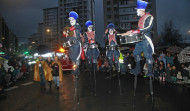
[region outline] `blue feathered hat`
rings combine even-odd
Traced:
[[[115,27],[116,26],[112,23],[108,24],[107,28],[110,29],[114,29]]]
[[[89,26],[93,26],[93,25],[92,21],[87,21],[85,24],[85,25],[88,29]]]
[[[71,17],[74,18],[76,21],[78,19],[78,15],[75,11],[71,11],[69,14],[69,20]]]
[[[135,9],[146,9],[148,2],[140,0],[137,0],[137,8]]]

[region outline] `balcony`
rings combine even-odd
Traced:
[[[127,22],[138,22],[138,19],[131,19],[127,20],[120,20],[120,24],[122,22],[126,23]]]
[[[136,4],[132,4],[130,5],[119,5],[119,8],[123,8],[130,7],[136,7]]]
[[[137,14],[136,11],[129,11],[125,12],[119,12],[119,15],[123,15],[134,14],[136,15]]]

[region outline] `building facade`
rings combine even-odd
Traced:
[[[106,28],[109,23],[114,23],[116,27],[116,30],[120,32],[125,32],[132,29],[137,29],[138,27],[138,23],[139,17],[137,16],[136,9],[135,9],[137,4],[137,0],[104,0],[103,5],[104,3],[104,29]],[[146,0],[144,1],[148,1],[147,11],[151,13],[152,13],[152,0]]]
[[[43,23],[39,23],[38,26],[38,30],[37,28],[38,32],[38,37],[37,41],[38,45],[45,45],[45,41],[44,32],[43,34],[44,27]]]
[[[104,29],[106,29],[108,24],[111,23],[115,24],[116,28],[117,31],[119,28],[119,0],[103,0],[103,4],[104,18]]]
[[[1,46],[0,51],[5,52],[5,54],[11,54],[17,51],[18,47],[18,40],[16,36],[9,28],[3,17],[0,15],[0,43],[2,44],[2,48]]]
[[[43,31],[42,35],[44,36],[43,39],[44,45],[48,46],[52,51],[57,49],[58,47],[58,43],[57,45],[58,41],[58,8],[56,7],[52,8],[49,8],[43,9],[43,26],[44,27],[40,26],[40,27],[39,31],[40,30],[44,29],[43,30]],[[40,25],[41,25],[42,25],[41,23]]]

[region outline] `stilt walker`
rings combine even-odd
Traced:
[[[91,95],[93,91],[93,89],[92,91],[93,87],[94,85],[94,96],[96,96],[96,79],[97,63],[97,59],[100,53],[98,48],[98,44],[95,43],[97,43],[96,40],[95,31],[93,31],[93,25],[92,21],[88,21],[85,23],[85,27],[86,26],[88,31],[84,33],[84,41],[86,46],[88,47],[86,53],[86,57],[88,58],[89,70],[90,75]],[[92,78],[95,78],[94,79],[93,85],[92,82]],[[92,71],[94,76],[94,77],[92,77]]]
[[[152,70],[153,64],[153,59],[152,55],[154,52],[154,46],[151,39],[151,33],[153,26],[153,19],[154,19],[152,15],[148,13],[145,12],[145,10],[147,6],[148,2],[147,2],[141,0],[137,0],[137,16],[140,16],[140,18],[138,22],[138,29],[136,30],[132,30],[128,31],[125,33],[121,34],[121,36],[132,35],[138,34],[142,34],[144,39],[144,40],[141,41],[136,43],[135,50],[134,48],[133,54],[135,58],[136,64],[135,68],[131,70],[131,73],[135,75],[134,88],[134,95],[135,97],[135,92],[137,85],[137,75],[140,74],[140,65],[141,55],[140,57],[141,52],[144,52],[144,56],[146,59],[146,64],[148,64],[148,71],[147,76],[151,77],[150,78],[149,85],[150,83],[150,92],[152,96],[152,104],[153,102],[153,93],[152,78],[153,74]]]
[[[106,47],[107,52],[106,54],[108,58],[109,64],[109,72],[110,76],[109,74],[110,78],[109,76],[110,82],[109,81],[110,85],[110,90],[107,92],[111,93],[111,78],[113,74],[112,75],[113,71],[113,67],[112,69],[113,63],[115,63],[114,65],[116,70],[115,72],[117,73],[119,86],[120,96],[121,94],[121,86],[119,74],[119,61],[120,53],[118,47],[119,49],[119,39],[118,41],[119,37],[116,34],[115,25],[111,23],[110,24],[109,23],[105,32],[106,35],[105,36],[106,44],[108,41],[108,45]]]
[[[79,107],[79,102],[78,85],[78,81],[80,72],[79,67],[81,54],[82,50],[81,43],[81,32],[80,34],[81,29],[79,24],[75,22],[78,18],[78,14],[76,12],[72,11],[69,14],[70,27],[65,27],[63,32],[63,36],[66,37],[66,41],[67,42],[63,43],[63,47],[69,47],[69,56],[71,60],[74,64],[74,71],[72,73],[75,77],[75,87],[74,91],[75,91],[73,103],[73,111],[75,111],[76,110],[75,105],[77,103]]]

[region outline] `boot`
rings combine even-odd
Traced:
[[[135,56],[136,64],[135,68],[130,71],[131,73],[136,75],[140,74],[141,71],[139,70],[141,69],[140,64],[140,55],[137,55]]]

